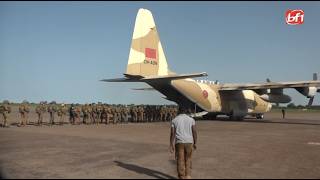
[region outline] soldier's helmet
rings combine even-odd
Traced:
[[[3,103],[4,104],[9,104],[9,101],[8,100],[4,100]]]

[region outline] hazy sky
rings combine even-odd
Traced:
[[[170,69],[178,73],[192,73],[206,71],[209,75],[208,80],[218,80],[222,83],[231,83],[264,82],[266,78],[276,81],[312,80],[312,72],[320,73],[320,2],[285,2],[281,1],[273,2],[23,2],[19,2],[0,2],[0,101],[7,99],[11,101],[20,102],[25,99],[31,102],[38,102],[42,100],[62,102],[76,102],[80,103],[93,102],[119,103],[126,104],[133,103],[166,104],[171,102],[161,99],[163,95],[157,92],[146,92],[130,90],[133,88],[148,87],[142,83],[110,83],[100,82],[101,79],[122,77],[126,69],[135,19],[139,8],[146,8],[152,11]],[[290,26],[286,24],[284,14],[287,9],[302,9],[305,13],[305,24],[297,26]],[[309,100],[294,90],[284,90],[287,94],[292,95],[294,104],[305,104]],[[320,104],[319,93],[314,102]]]

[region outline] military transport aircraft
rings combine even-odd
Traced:
[[[164,95],[167,100],[174,101],[181,107],[194,109],[196,113],[200,114],[203,112],[213,116],[220,115],[227,115],[231,119],[240,120],[249,114],[254,116],[258,119],[263,119],[263,113],[270,111],[272,106],[271,103],[287,103],[291,101],[291,97],[283,93],[283,88],[294,88],[303,95],[310,98],[309,105],[311,105],[314,97],[320,90],[320,83],[315,74],[313,81],[285,82],[270,82],[270,80],[264,83],[240,84],[219,84],[215,82],[191,79],[197,77],[207,76],[206,72],[190,74],[177,74],[169,70],[166,58],[163,49],[152,14],[148,9],[139,9],[136,19],[131,45],[126,73],[123,78],[111,79],[104,79],[100,81],[113,82],[145,82],[153,88],[142,88],[136,90],[148,90],[153,89],[158,91]]]

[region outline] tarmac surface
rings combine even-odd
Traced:
[[[45,125],[41,127],[30,125],[20,128],[13,125],[9,128],[0,128],[0,177],[5,178],[132,178],[144,178],[177,178],[174,155],[169,153],[169,142],[170,122],[160,122],[158,123],[135,123],[112,125],[79,125],[49,126]],[[320,113],[305,113],[287,112],[287,119],[281,119],[281,113],[267,113],[264,120],[247,119],[243,121],[230,121],[223,118],[216,120],[201,120],[196,122],[198,133],[198,148],[193,155],[192,178],[320,178]],[[35,121],[35,117],[29,116]]]

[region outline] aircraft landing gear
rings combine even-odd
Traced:
[[[256,118],[259,119],[263,119],[264,118],[264,114],[256,114]]]
[[[229,120],[237,121],[241,121],[244,120],[245,115],[241,114],[235,114],[234,111],[231,111],[230,115],[229,113]]]
[[[244,120],[244,116],[235,116],[231,115],[230,114],[229,119],[235,121],[240,121]]]

